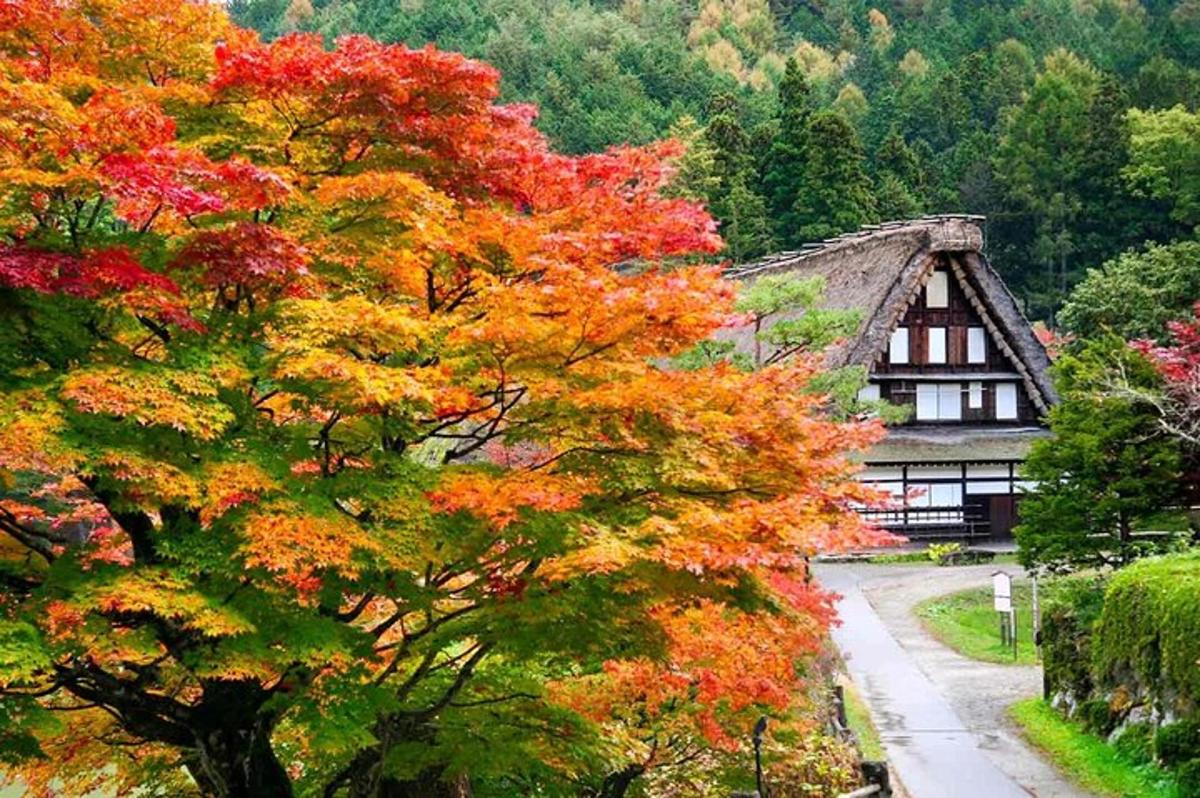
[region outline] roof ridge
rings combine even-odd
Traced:
[[[893,220],[875,224],[864,225],[859,228],[822,241],[802,244],[800,249],[777,252],[743,264],[732,264],[725,269],[725,276],[732,278],[743,278],[782,264],[799,264],[816,255],[847,243],[864,240],[883,234],[890,236],[915,228],[926,227],[933,223],[953,221],[975,223],[986,222],[986,215],[957,213],[953,214],[933,214],[906,220]]]

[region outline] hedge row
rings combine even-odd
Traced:
[[[1112,689],[1123,688],[1130,692],[1130,701],[1147,703],[1167,718],[1182,718],[1196,715],[1200,709],[1200,552],[1139,561],[1116,573],[1108,586],[1092,644],[1092,670],[1098,685]]]
[[[1048,594],[1042,621],[1042,649],[1047,696],[1062,710],[1096,734],[1114,739],[1118,749],[1131,761],[1154,761],[1175,771],[1180,798],[1200,798],[1200,551],[1139,561],[1117,572],[1106,581],[1097,577],[1074,577],[1059,581]]]

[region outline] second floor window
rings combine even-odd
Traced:
[[[893,332],[891,336],[889,348],[889,362],[893,364],[907,364],[909,361],[909,333],[907,327],[898,327]]]
[[[931,327],[927,329],[928,337],[928,353],[927,362],[931,364],[943,364],[947,363],[947,331],[945,327]]]
[[[967,337],[968,363],[973,364],[981,364],[986,363],[986,345],[985,332],[983,327],[969,327]]]

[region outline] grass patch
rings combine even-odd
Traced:
[[[839,681],[843,687],[847,725],[856,735],[863,758],[867,760],[881,761],[886,758],[879,734],[872,721],[867,707],[856,687],[850,679],[844,678]]]
[[[1031,595],[1029,583],[1014,583],[1013,589],[1017,620],[1017,655],[1014,660],[1011,648],[1000,644],[999,618],[993,607],[992,587],[975,588],[929,599],[917,605],[915,612],[929,631],[941,642],[963,655],[973,659],[1004,664],[1034,664],[1037,660],[1037,652],[1033,642]]]
[[[936,565],[925,550],[915,550],[899,552],[878,554],[871,556],[866,560],[869,564],[878,565],[903,564],[914,565],[925,565],[932,566]],[[1013,553],[998,554],[992,561],[980,564],[1013,565],[1017,564],[1017,555]]]
[[[1114,798],[1177,798],[1177,790],[1170,776],[1154,765],[1136,764],[1120,756],[1109,744],[1083,731],[1079,725],[1062,717],[1041,699],[1029,699],[1011,706],[1009,713],[1021,728],[1027,740],[1045,753],[1058,768],[1081,787],[1098,795]]]
[[[867,562],[871,564],[920,564],[933,565],[927,554],[923,551],[906,551],[902,552],[888,553],[874,555],[868,558]]]

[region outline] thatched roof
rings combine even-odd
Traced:
[[[894,427],[889,430],[887,437],[874,446],[861,457],[867,463],[936,463],[1024,461],[1035,440],[1050,436],[1049,431],[1043,428],[981,428],[945,427],[924,428],[916,427]]]
[[[968,297],[979,311],[997,346],[1010,357],[1015,371],[1020,374],[1036,406],[1044,410],[1057,399],[1048,375],[1049,359],[1013,296],[983,255],[983,234],[978,224],[983,216],[931,216],[922,219],[868,226],[859,231],[753,262],[732,267],[727,274],[734,279],[753,281],[764,275],[793,274],[798,278],[822,277],[827,285],[823,306],[830,309],[858,309],[863,316],[856,334],[829,349],[828,356],[831,367],[859,364],[869,367],[885,350],[890,335],[932,270],[938,255],[944,253],[952,268],[964,282]],[[755,335],[750,327],[726,332],[722,337],[733,340],[741,351],[753,351]]]

